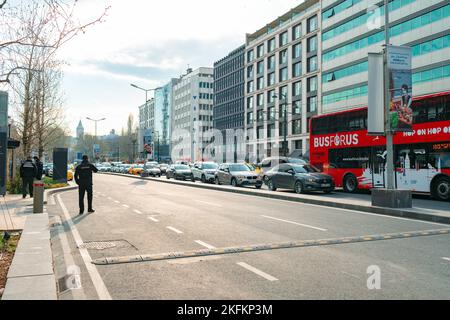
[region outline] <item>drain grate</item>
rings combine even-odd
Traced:
[[[82,249],[95,250],[103,250],[115,248],[126,248],[133,247],[128,241],[124,240],[113,240],[109,241],[96,241],[84,242],[83,244],[78,247]]]

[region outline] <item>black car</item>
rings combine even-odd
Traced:
[[[177,165],[172,165],[167,169],[166,174],[166,178],[168,179],[173,178],[179,180],[191,180],[192,182],[196,182],[195,181],[192,171],[190,167],[186,165],[181,165],[175,164]]]
[[[332,177],[329,175],[321,173],[317,168],[308,164],[283,164],[275,167],[271,170],[267,172],[267,181],[266,183],[270,191],[276,191],[278,188],[291,189],[300,194],[301,193],[309,191],[322,191],[326,193],[330,193],[335,189],[335,184]]]

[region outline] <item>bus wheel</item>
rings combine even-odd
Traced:
[[[347,174],[344,178],[343,183],[343,187],[345,192],[350,193],[354,193],[358,189],[358,185],[357,178],[352,174]]]
[[[445,177],[441,177],[433,184],[432,189],[432,195],[435,199],[443,201],[449,201],[450,199],[450,178]]]

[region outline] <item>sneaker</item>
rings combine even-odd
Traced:
[[[94,213],[96,211],[93,209],[88,210],[89,213]]]

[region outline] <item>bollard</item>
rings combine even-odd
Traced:
[[[37,214],[38,212],[39,214],[44,212],[44,185],[43,181],[35,181],[33,185],[33,213]]]

